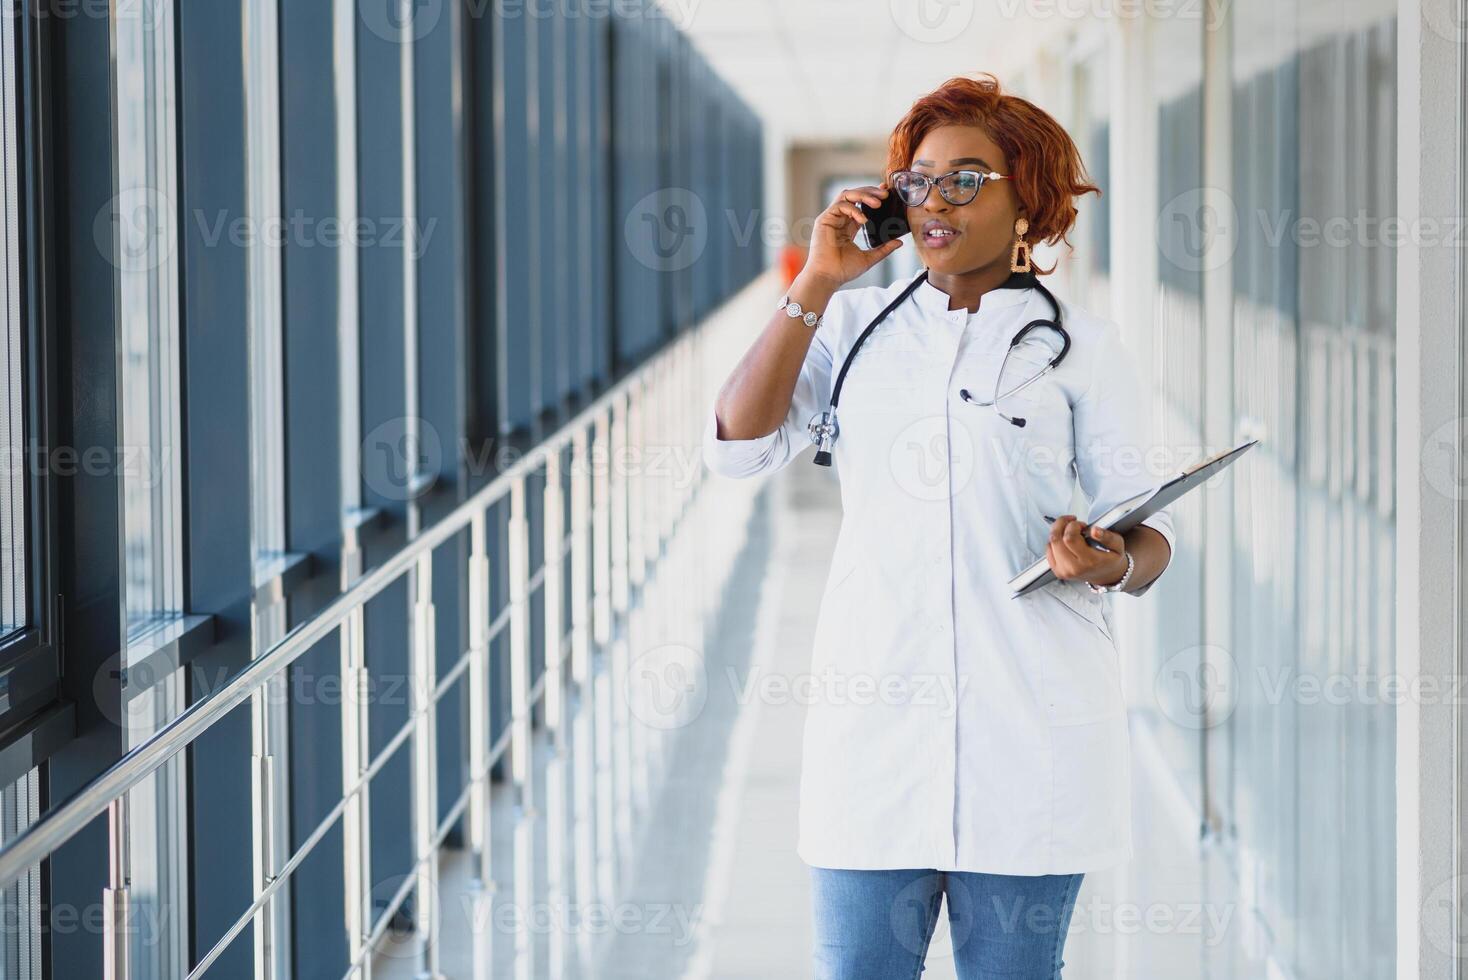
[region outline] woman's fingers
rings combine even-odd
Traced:
[[[840,195],[841,199],[854,202],[860,201],[876,208],[886,196],[886,191],[883,187],[869,185],[857,188],[850,188],[843,191]]]
[[[1073,519],[1067,523],[1062,532],[1062,543],[1077,557],[1085,557],[1085,551],[1089,548],[1081,533],[1085,526],[1079,519]]]
[[[1123,536],[1113,531],[1092,525],[1086,530],[1086,536],[1105,546],[1114,552],[1124,551],[1126,545]]]
[[[1090,580],[1092,574],[1105,569],[1111,569],[1125,550],[1125,538],[1115,532],[1089,525],[1070,514],[1055,520],[1047,543],[1046,558],[1058,579]],[[1088,537],[1111,549],[1107,551],[1097,550],[1088,543]]]
[[[829,214],[839,218],[847,218],[855,221],[859,226],[865,223],[866,218],[857,205],[842,197],[835,201],[827,210]]]

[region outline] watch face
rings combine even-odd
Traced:
[[[818,315],[813,312],[807,312],[804,316],[804,321],[807,326],[812,328],[816,327],[818,320]]]

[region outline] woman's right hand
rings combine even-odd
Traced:
[[[885,184],[844,189],[827,209],[818,216],[814,225],[808,257],[801,274],[817,277],[837,288],[858,277],[903,245],[901,239],[895,239],[875,249],[864,250],[856,244],[856,237],[866,220],[857,202],[876,208],[891,191]]]

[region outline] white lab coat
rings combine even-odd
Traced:
[[[1049,302],[1032,287],[985,293],[978,312],[948,311],[949,296],[926,281],[868,337],[852,363],[841,393],[834,456],[844,514],[817,619],[810,675],[793,659],[786,664],[808,708],[803,745],[798,853],[809,865],[853,869],[917,868],[1029,875],[1085,872],[1116,865],[1131,855],[1128,730],[1108,602],[1078,582],[1054,582],[1022,598],[1010,598],[1006,581],[1044,553],[1050,526],[1042,516],[1069,513],[1077,479],[1092,517],[1166,477],[1148,449],[1143,390],[1116,325],[1061,301],[1073,347],[1061,366],[1000,405],[1029,421],[1022,429],[958,397],[961,387],[988,401],[1006,344],[1029,320],[1051,317]],[[859,332],[908,284],[909,278],[889,286],[842,290],[832,298],[802,367],[790,411],[779,430],[752,440],[719,440],[711,407],[702,439],[706,466],[724,477],[744,477],[779,469],[811,445],[806,423],[827,406],[835,375]],[[1171,519],[1165,510],[1144,522],[1174,542]]]

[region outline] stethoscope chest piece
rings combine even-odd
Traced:
[[[834,407],[813,416],[807,426],[811,437],[817,448],[814,462],[819,465],[828,466],[832,465],[832,446],[839,433],[839,428]]]

